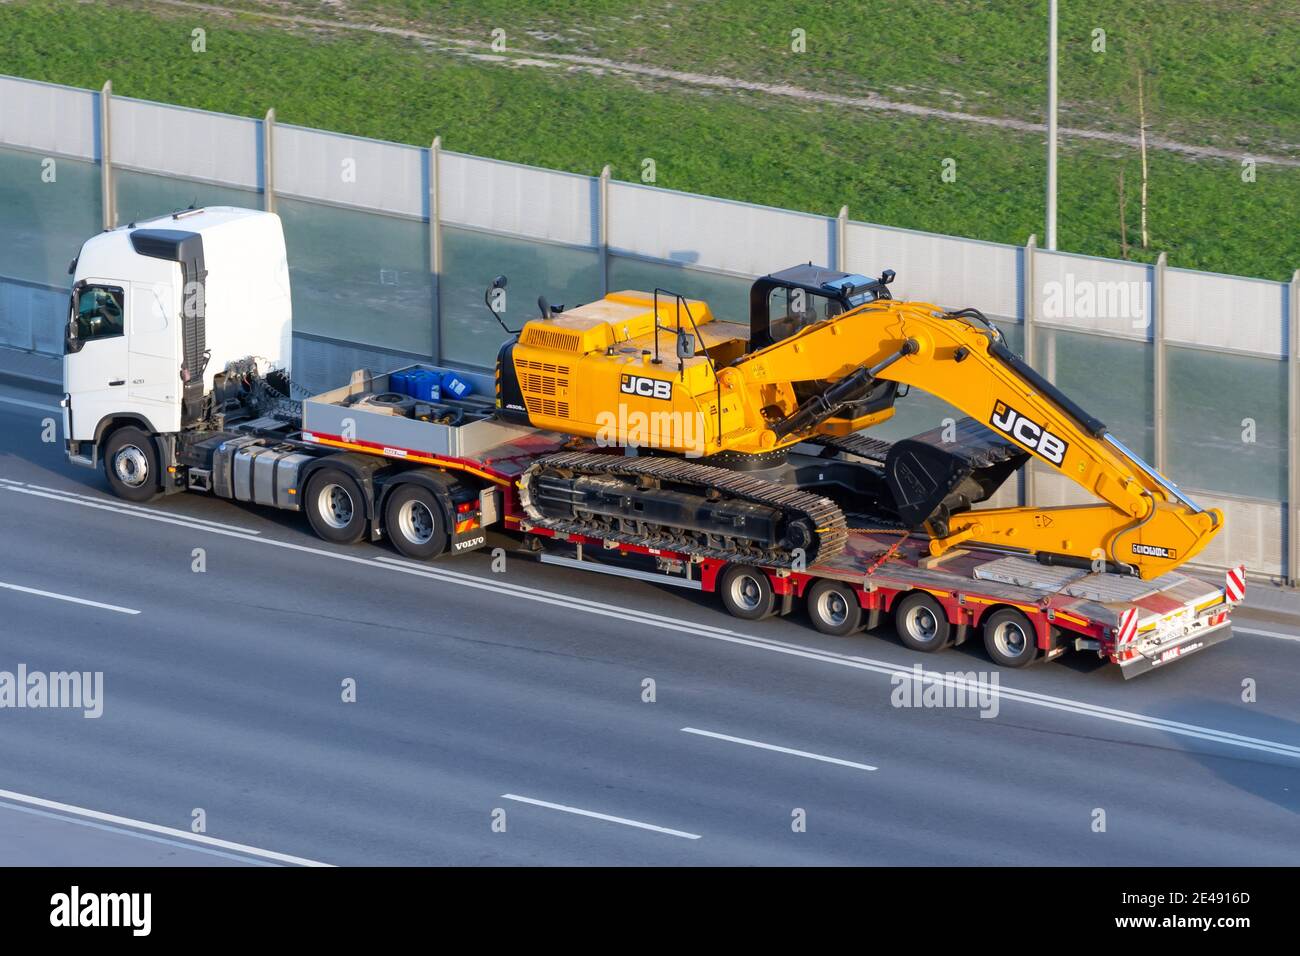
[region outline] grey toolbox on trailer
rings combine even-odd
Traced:
[[[321,436],[348,441],[358,441],[396,450],[413,450],[451,458],[469,458],[525,434],[531,434],[534,430],[496,420],[494,403],[486,398],[445,399],[439,404],[460,410],[462,417],[459,424],[446,424],[389,414],[354,402],[368,393],[383,393],[389,391],[389,375],[370,376],[354,374],[351,384],[309,398],[303,402],[303,433],[306,440]]]

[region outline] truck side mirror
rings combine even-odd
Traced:
[[[80,351],[84,343],[77,335],[77,295],[81,285],[73,289],[68,317],[64,330],[64,355],[74,354]]]

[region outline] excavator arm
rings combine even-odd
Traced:
[[[717,373],[723,393],[741,393],[757,448],[779,448],[821,435],[840,435],[888,417],[887,412],[852,420],[853,401],[877,383],[890,381],[920,389],[955,406],[979,423],[1066,477],[1100,501],[1092,504],[971,510],[945,516],[942,522],[927,522],[933,555],[941,555],[966,541],[1031,551],[1043,562],[1133,571],[1145,579],[1155,578],[1198,555],[1223,525],[1217,509],[1202,509],[1013,352],[993,325],[972,309],[953,313],[927,303],[879,300],[801,330],[797,334],[748,355]],[[822,386],[813,398],[791,403],[792,383],[814,383]],[[912,474],[923,483],[929,476]]]

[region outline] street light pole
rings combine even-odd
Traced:
[[[1057,42],[1058,0],[1049,0],[1049,77],[1047,133],[1048,141],[1045,245],[1048,250],[1055,250],[1057,245]]]

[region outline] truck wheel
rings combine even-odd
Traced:
[[[151,437],[141,429],[128,426],[114,431],[106,444],[104,464],[106,476],[112,490],[117,497],[134,502],[146,502],[155,497],[160,490],[158,457],[156,447]]]
[[[951,629],[944,608],[933,596],[923,591],[913,591],[902,598],[895,607],[895,627],[900,641],[908,648],[926,653],[938,651],[948,645]]]
[[[850,586],[841,582],[823,579],[815,582],[807,592],[807,610],[814,627],[822,633],[834,636],[847,636],[860,630],[863,624],[863,613],[857,594]]]
[[[385,509],[385,532],[396,549],[404,556],[418,560],[432,559],[445,551],[449,540],[446,513],[436,495],[428,488],[415,484],[403,484],[390,494]]]
[[[308,484],[305,505],[309,522],[315,533],[324,540],[342,544],[356,543],[364,536],[366,521],[365,500],[361,489],[354,479],[342,471],[334,468],[325,468],[313,476]]]
[[[983,627],[984,641],[987,653],[995,663],[1006,667],[1017,668],[1026,666],[1038,658],[1037,633],[1025,613],[1013,608],[1004,608],[996,611],[985,620]]]
[[[771,616],[775,609],[775,598],[768,576],[757,568],[745,565],[730,565],[721,576],[718,589],[725,608],[732,616],[745,620],[755,621]]]

